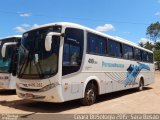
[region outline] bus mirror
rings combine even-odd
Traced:
[[[6,47],[9,46],[13,45],[17,45],[17,42],[9,42],[4,44],[3,45],[1,51],[2,57],[5,58],[6,52]]]
[[[16,77],[17,70],[17,66],[18,62],[17,64],[18,58],[18,54],[15,50],[15,53],[13,57],[12,58],[12,65],[11,69],[12,67],[11,72],[14,77],[15,75]]]
[[[2,58],[5,58],[6,50],[6,45],[3,45],[2,49],[1,50]]]
[[[45,39],[45,49],[46,51],[50,51],[51,49],[52,41],[52,37],[55,36],[61,36],[61,33],[53,32],[49,32],[51,33],[48,33]]]

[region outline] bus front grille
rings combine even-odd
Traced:
[[[32,89],[24,88],[20,87],[21,90],[26,91],[33,92],[37,92],[41,89]]]

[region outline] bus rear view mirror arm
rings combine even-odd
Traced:
[[[51,49],[52,41],[52,37],[55,36],[64,36],[63,33],[51,32],[49,32],[46,37],[45,40],[45,49],[46,51],[50,51]]]
[[[2,47],[1,53],[3,58],[5,58],[6,52],[6,50],[7,46],[16,45],[17,45],[17,42],[7,42],[9,43],[5,43]]]

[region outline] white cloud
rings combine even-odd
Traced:
[[[18,14],[22,17],[30,17],[31,15],[31,13],[20,13]]]
[[[156,12],[155,15],[156,16],[160,16],[160,12]]]
[[[143,43],[144,44],[148,42],[152,43],[153,45],[154,43],[154,42],[150,40],[145,38],[141,38],[139,41],[139,43]]]
[[[27,30],[35,28],[39,26],[40,25],[36,24],[30,25],[25,23],[21,25],[16,27],[15,28],[16,31],[19,32],[23,33],[24,32]]]
[[[131,33],[126,31],[124,32],[122,33],[124,34],[129,34]]]
[[[31,27],[34,28],[35,28],[39,26],[38,24],[35,24]]]
[[[97,25],[96,30],[100,32],[103,32],[112,31],[110,30],[114,31],[115,29],[113,25],[111,24],[106,24],[103,26],[98,26]]]
[[[30,25],[25,23],[21,25],[23,26],[21,27],[27,27],[25,28],[30,27]]]
[[[22,33],[26,31],[27,30],[20,26],[19,26],[14,29],[18,32],[21,32]]]

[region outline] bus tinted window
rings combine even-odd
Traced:
[[[124,44],[123,47],[123,58],[126,59],[130,60],[134,59],[133,48],[134,47],[129,46]]]
[[[106,47],[107,49],[106,45],[107,41],[105,38],[95,35],[91,33],[88,33],[88,48],[87,46],[88,50],[87,49],[88,53],[92,54],[105,55],[106,55]]]
[[[148,62],[153,63],[153,54],[152,53],[148,53]]]
[[[141,50],[140,50],[136,48],[135,47],[134,52],[135,60],[140,61],[141,61]]]
[[[82,60],[83,52],[83,46],[84,34],[83,30],[71,28],[67,28],[65,32],[65,36],[63,52],[63,63],[62,74],[65,75],[75,72],[77,72],[80,68]]]
[[[122,57],[122,54],[121,43],[111,40],[108,40],[108,52],[109,56],[120,58]]]
[[[143,51],[142,52],[142,60],[143,62],[147,62],[147,58],[148,58],[147,52]]]

